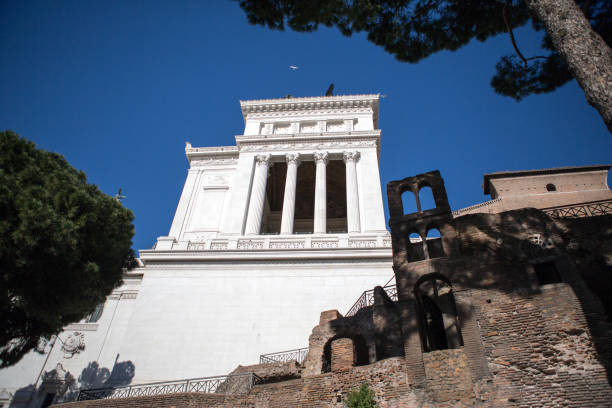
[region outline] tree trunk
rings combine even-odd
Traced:
[[[600,113],[608,129],[612,134],[612,51],[600,36],[593,29],[581,10],[573,0],[524,0],[528,7],[535,16],[544,23],[547,32],[551,38],[555,48],[568,64],[570,70],[580,86],[584,90],[587,101]]]

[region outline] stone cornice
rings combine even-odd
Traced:
[[[212,164],[231,164],[234,160],[238,158],[239,152],[237,146],[200,147],[192,147],[188,142],[186,145],[185,152],[188,160],[191,165],[194,160],[201,163],[200,164],[208,162]]]
[[[359,141],[369,139],[375,139],[378,145],[380,138],[381,132],[380,128],[375,130],[357,131],[329,132],[305,133],[279,134],[263,135],[239,135],[235,136],[238,149],[247,144],[264,144],[287,143],[327,142],[342,141]]]
[[[173,251],[140,250],[140,258],[146,266],[161,262],[210,262],[223,264],[229,262],[261,262],[273,264],[277,262],[284,262],[309,263],[365,260],[392,261],[392,253],[391,248],[327,248],[323,249],[293,249],[289,251],[285,250],[247,250],[201,251]]]
[[[378,118],[379,99],[381,94],[366,94],[362,95],[348,95],[288,98],[239,101],[245,121],[249,113],[270,112],[276,112],[311,111],[336,109],[369,108],[373,110],[375,118]]]

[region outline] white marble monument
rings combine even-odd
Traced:
[[[318,322],[320,312],[331,308],[346,312],[363,291],[386,283],[393,276],[390,238],[386,229],[378,164],[380,133],[378,126],[379,94],[241,101],[245,127],[243,135],[236,136],[236,146],[218,147],[193,147],[188,142],[185,149],[189,165],[185,183],[168,236],[159,237],[152,250],[140,250],[140,267],[126,274],[123,285],[109,295],[105,304],[89,320],[67,326],[64,331],[14,366],[0,371],[0,396],[12,401],[14,407],[39,407],[47,400],[58,400],[81,388],[143,383],[227,374],[239,364],[256,364],[261,354],[307,346],[310,331]]]

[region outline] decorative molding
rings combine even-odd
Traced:
[[[84,334],[75,331],[75,332],[67,337],[62,343],[62,350],[64,353],[64,358],[68,359],[73,357],[74,354],[77,354],[85,348]]]
[[[317,164],[320,162],[324,163],[326,166],[328,162],[328,152],[315,152],[314,155],[314,160]]]
[[[206,249],[206,243],[204,242],[191,242],[191,240],[188,244],[187,249],[197,251]]]
[[[249,250],[258,249],[263,249],[264,247],[264,241],[262,240],[252,240],[248,239],[244,240],[243,239],[239,240],[237,245],[237,249],[245,249]]]
[[[135,291],[132,291],[128,292],[123,292],[122,295],[121,299],[136,299],[138,294],[139,293]]]
[[[210,158],[204,159],[198,158],[200,159],[192,159],[190,162],[191,168],[196,167],[217,166],[221,166],[236,165],[239,159],[233,158],[218,159]]]
[[[301,158],[299,153],[287,153],[285,157],[286,157],[286,161],[288,164],[293,163],[294,163],[298,166],[299,166],[301,162]]]
[[[376,245],[376,240],[367,239],[350,239],[349,242],[349,247],[352,248],[374,248],[378,245]]]
[[[211,242],[210,249],[211,250],[224,250],[228,249],[229,244],[226,240],[225,242]]]
[[[98,328],[98,323],[74,323],[68,325],[63,329],[67,331],[69,330],[84,331],[96,331]]]
[[[452,212],[452,215],[455,217],[476,209],[483,207],[489,206],[501,201],[503,199],[500,197],[495,199],[480,203],[460,209],[457,210]]]
[[[207,147],[199,147],[193,148],[188,141],[186,144],[186,150],[185,148],[186,153],[206,153],[210,155],[221,155],[219,154],[226,155],[232,153],[238,154],[238,152],[235,146],[229,146]]]
[[[360,158],[360,152],[356,151],[347,151],[343,152],[343,160],[345,164],[348,161],[357,162]]]
[[[269,245],[270,250],[271,249],[298,249],[305,248],[305,240],[285,240],[283,241],[271,241]]]
[[[264,154],[262,155],[257,155],[256,158],[256,162],[259,167],[261,165],[270,166],[270,162],[271,156],[270,154]]]
[[[338,248],[339,246],[339,241],[337,240],[312,240],[311,243],[311,247],[314,248]]]
[[[369,108],[378,111],[380,94],[363,94],[361,95],[345,95],[295,98],[269,99],[258,100],[240,101],[243,116],[246,118],[247,114],[266,112],[288,112],[303,111],[308,112],[326,110],[331,110],[336,112],[340,109],[360,109]]]
[[[377,140],[367,140],[355,141],[343,140],[343,141],[304,143],[265,144],[267,143],[240,144],[241,151],[247,152],[270,151],[304,150],[337,149],[378,147]]]

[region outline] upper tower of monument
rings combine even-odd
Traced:
[[[186,153],[191,166],[169,235],[158,240],[155,250],[180,249],[292,249],[303,248],[388,247],[378,165],[380,134],[378,127],[379,94],[368,94],[253,100],[240,102],[245,125],[243,134],[235,136],[236,146],[212,147],[194,147],[187,143]]]

